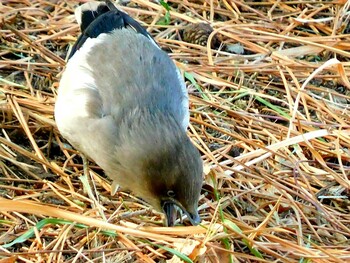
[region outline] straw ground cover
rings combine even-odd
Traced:
[[[61,72],[64,68],[66,55],[80,31],[72,14],[79,1],[47,0],[3,0],[0,4],[0,107],[1,111],[0,162],[0,262],[104,262],[350,262],[350,218],[349,209],[350,139],[349,26],[350,9],[347,1],[224,1],[210,0],[154,2],[135,0],[122,8],[141,22],[176,62],[186,78],[190,95],[191,123],[189,134],[203,156],[205,168],[204,183],[199,207],[203,225],[162,228],[162,216],[130,193],[121,191],[110,197],[110,181],[94,163],[90,161],[91,175],[94,179],[94,185],[89,192],[85,192],[81,157],[58,133],[53,117],[53,109]],[[183,38],[182,29],[197,22],[206,22],[212,26],[213,32],[206,35],[196,29],[192,39],[209,37],[207,45],[202,46]],[[218,42],[210,49],[212,41]]]

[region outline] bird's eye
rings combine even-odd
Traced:
[[[175,196],[175,192],[173,190],[169,190],[167,193],[168,196],[170,197],[174,197]]]

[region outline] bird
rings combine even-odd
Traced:
[[[59,84],[54,113],[57,127],[61,135],[76,149],[99,165],[112,181],[112,194],[120,186],[149,203],[153,208],[165,214],[165,226],[174,226],[179,211],[185,214],[192,225],[198,225],[201,221],[198,211],[198,205],[203,179],[203,163],[199,152],[187,134],[189,123],[189,99],[184,80],[181,73],[167,53],[163,51],[147,31],[135,20],[126,13],[120,10],[110,1],[99,2],[92,1],[75,8],[75,16],[81,30],[81,34],[73,46]]]

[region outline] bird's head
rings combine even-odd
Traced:
[[[119,131],[121,146],[117,149],[115,158],[118,160],[118,169],[122,169],[121,173],[126,175],[116,178],[122,187],[127,187],[137,195],[149,203],[158,211],[163,211],[166,215],[168,226],[174,225],[177,214],[177,210],[181,210],[186,214],[193,225],[196,225],[201,221],[197,211],[199,198],[202,184],[202,178],[203,164],[199,153],[190,140],[185,131],[173,118],[165,117],[160,113],[155,117],[143,112],[142,117],[134,118],[141,114],[134,114],[130,125],[121,125]],[[112,178],[113,173],[109,173]]]
[[[166,216],[168,226],[173,226],[176,220],[178,209],[185,213],[192,224],[195,225],[199,224],[200,218],[197,211],[200,192],[202,184],[202,162],[198,151],[186,136],[181,144],[171,149],[166,150],[158,156],[154,155],[149,155],[144,164],[144,168],[145,176],[150,197],[147,201],[155,208],[164,212]]]

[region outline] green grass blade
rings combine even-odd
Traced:
[[[262,98],[258,96],[254,96],[255,99],[271,109],[275,111],[282,116],[288,119],[292,118],[291,117],[290,115],[286,113],[278,107],[274,105]]]
[[[193,261],[188,257],[182,253],[174,249],[164,246],[156,244],[153,243],[146,240],[143,240],[143,242],[150,244],[159,248],[161,248],[172,254],[176,256],[185,262],[189,263],[193,263]]]
[[[163,1],[165,0],[160,0],[160,4],[165,8],[166,12],[164,17],[158,20],[157,24],[160,25],[169,25],[170,23],[170,6],[165,2]]]
[[[72,222],[70,221],[59,219],[50,218],[46,218],[37,223],[35,226],[38,230],[42,229],[45,226],[49,224],[56,224],[60,225],[69,224],[69,225],[74,224],[75,227],[82,228],[89,228],[86,225]],[[11,242],[7,244],[2,245],[2,247],[7,248],[8,248],[16,244],[22,243],[26,241],[34,236],[34,227],[33,227],[17,238]],[[114,237],[116,236],[116,232],[106,231],[101,231],[103,234]]]
[[[205,94],[201,88],[198,84],[195,79],[191,73],[185,72],[184,75],[186,79],[190,81],[192,85],[194,85],[197,90],[198,90],[201,95],[203,99],[208,101],[210,100]]]

